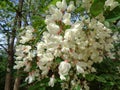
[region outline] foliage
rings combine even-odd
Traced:
[[[3,90],[4,90],[4,86],[3,88],[5,82],[5,78],[6,68],[6,57],[7,57],[5,52],[2,50],[0,52],[0,85],[1,85],[0,89]]]
[[[104,7],[104,5],[106,0],[94,0],[94,1],[90,9],[90,14],[91,12],[92,16],[96,16],[99,15],[102,11],[103,13]]]

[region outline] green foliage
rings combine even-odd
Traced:
[[[104,8],[104,4],[106,0],[94,0],[94,1],[90,9],[90,11],[91,15],[95,17],[96,16],[103,12]]]
[[[120,0],[114,0],[116,1],[120,3]]]
[[[76,85],[74,89],[72,90],[80,90],[81,89],[80,85]]]
[[[26,90],[61,90],[60,83],[62,81],[55,83],[55,86],[54,87],[50,87],[48,86],[49,78],[45,79],[40,80],[42,81],[37,81],[32,84],[28,85],[28,84],[24,82],[25,83],[21,84],[20,88],[25,87],[28,89]],[[76,89],[75,88],[75,90],[76,90]],[[78,89],[77,88],[77,90],[78,90]]]
[[[6,66],[7,62],[6,64],[7,58],[6,54],[2,49],[0,52],[0,83],[1,87],[0,85],[0,90],[4,90],[5,77],[6,71]],[[2,56],[1,54],[2,52]]]
[[[87,77],[85,77],[88,82],[89,80],[89,85],[91,89],[89,90],[119,90],[120,88],[120,81],[119,83],[120,79],[120,76],[118,72],[117,65],[119,68],[120,64],[120,61],[114,61],[107,59],[108,60],[104,60],[103,62],[99,64],[95,64],[95,69],[96,67],[97,71],[96,73],[89,74],[85,76]]]
[[[59,62],[64,61],[60,58],[58,57],[55,59],[57,63],[61,63]]]
[[[93,81],[94,80],[96,76],[93,74],[87,74],[86,76],[86,80],[91,81]]]
[[[0,9],[4,7],[6,7],[7,4],[6,1],[0,1]]]
[[[113,22],[119,19],[120,19],[120,5],[118,6],[111,11],[107,11],[104,13],[104,17],[105,16],[107,21]]]

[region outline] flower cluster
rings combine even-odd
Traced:
[[[106,0],[105,5],[105,7],[110,7],[110,12],[112,10],[120,4],[116,1],[114,0]]]
[[[55,79],[59,78],[62,80],[66,82],[62,83],[63,88],[69,88],[68,86],[64,87],[65,83],[71,82],[72,86],[74,87],[80,83],[79,79],[78,79],[77,75],[81,74],[84,76],[89,73],[94,72],[96,72],[96,70],[92,65],[95,63],[100,63],[103,59],[105,55],[111,58],[114,58],[110,50],[113,48],[113,43],[112,45],[113,40],[111,37],[111,30],[104,26],[104,24],[93,18],[92,19],[81,16],[81,20],[80,21],[72,22],[71,17],[71,12],[73,12],[75,8],[74,3],[72,0],[69,5],[67,5],[66,0],[61,1],[57,1],[56,6],[50,6],[48,13],[49,13],[46,17],[45,21],[46,25],[47,31],[44,32],[42,37],[36,46],[36,49],[29,45],[24,44],[28,42],[34,38],[33,34],[34,30],[33,28],[29,27],[28,29],[28,26],[24,36],[21,36],[20,42],[21,44],[16,47],[16,59],[17,59],[15,68],[18,69],[25,66],[24,71],[25,71],[29,72],[29,76],[25,79],[30,83],[34,81],[36,76],[37,77],[45,78],[47,77],[51,77],[49,82],[47,83],[52,87],[53,87],[55,82]],[[30,71],[32,66],[33,58],[37,57],[35,61],[36,61],[36,70],[34,70]],[[88,88],[86,90],[89,88],[86,84],[86,81],[84,87],[84,88]],[[50,76],[47,74],[51,73],[52,75]],[[58,76],[59,73],[59,77]]]
[[[16,66],[15,64],[14,69],[19,69],[24,68],[24,71],[29,73],[29,75],[26,79],[25,81],[28,81],[28,83],[31,83],[36,79],[34,78],[39,76],[39,71],[38,69],[34,70],[31,70],[33,61],[34,57],[35,59],[36,53],[34,46],[31,44],[29,43],[32,42],[33,42],[35,38],[35,35],[33,34],[35,31],[33,27],[32,26],[28,26],[24,29],[23,30],[20,34],[19,33],[20,39],[17,40],[19,40],[19,44],[16,46],[16,51],[15,56],[16,54],[16,60],[15,62]]]

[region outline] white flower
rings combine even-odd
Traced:
[[[40,73],[44,76],[46,76],[48,73],[49,69],[47,65],[45,66],[46,63],[42,62],[37,62],[37,66],[38,66],[41,71],[42,69],[42,73]]]
[[[76,23],[75,21],[74,25],[73,23],[71,28],[74,29],[72,30],[77,29],[80,33],[80,29],[81,31],[84,25],[82,22],[77,21]]]
[[[23,44],[29,41],[30,39],[30,38],[25,36],[21,36],[20,44],[21,43]]]
[[[45,43],[41,42],[37,43],[37,47],[36,45],[38,51],[44,50],[46,47]]]
[[[31,48],[31,46],[26,46],[28,45],[24,46],[23,44],[22,50],[23,48],[23,52],[28,53],[29,53],[29,52]]]
[[[60,27],[54,23],[51,23],[47,25],[47,29],[49,33],[54,34],[58,34],[59,30],[60,32]]]
[[[41,57],[40,61],[43,62],[47,63],[48,62],[52,61],[54,58],[53,54],[51,53],[47,53],[43,54],[43,57]]]
[[[112,0],[108,0],[105,2],[105,6],[108,6],[106,7],[110,6],[110,10],[112,10],[120,4],[116,1]]]
[[[90,9],[90,8],[92,4],[92,2],[91,4],[92,0],[82,0],[82,7],[85,8],[89,13]],[[80,1],[79,0],[79,2],[80,2]]]
[[[95,58],[99,56],[99,52],[96,51],[91,54],[91,59],[97,59]]]
[[[67,7],[67,5],[66,0],[62,0],[62,6],[61,10],[64,11]]]
[[[60,67],[58,67],[61,80],[62,80],[66,79],[63,77],[66,75],[68,75],[69,69],[70,71],[71,65],[66,61],[62,61],[59,66]]]
[[[48,83],[49,86],[54,87],[55,79],[53,74],[52,77],[51,77],[49,82]]]
[[[16,45],[16,50],[15,55],[17,56],[16,59],[16,60],[20,60],[25,56],[22,49],[24,47],[22,45],[18,45],[17,47]]]
[[[45,22],[47,21],[52,22],[57,20],[57,21],[61,20],[62,16],[62,14],[61,10],[60,10],[54,6],[52,4],[49,9],[49,11],[51,15],[52,16],[48,15],[47,16]]]
[[[87,81],[85,81],[83,82],[84,86],[84,89],[86,90],[90,90],[89,86],[87,85]]]
[[[117,27],[120,28],[120,19],[117,23]],[[120,36],[120,35],[119,34],[119,36]]]
[[[34,29],[32,26],[31,26],[26,26],[26,30],[32,31],[33,33]]]
[[[77,73],[84,73],[85,72],[83,68],[87,67],[87,64],[84,62],[77,62],[76,65]]]
[[[23,68],[26,62],[24,61],[15,61],[15,63],[16,65],[12,68],[16,69],[20,69],[22,66]]]
[[[96,72],[96,70],[93,66],[91,69],[91,72]]]
[[[67,8],[67,12],[71,12],[74,11],[75,8],[74,3],[73,1],[70,1],[70,3],[68,7]]]
[[[42,74],[41,72],[42,76],[46,76],[48,74],[49,70],[49,68],[47,67],[41,66]]]
[[[56,57],[60,57],[62,53],[61,52],[60,50],[55,50],[54,53],[55,58]]]
[[[71,80],[71,83],[74,87],[76,84],[76,80]]]
[[[33,82],[33,81],[36,79],[34,78],[39,76],[39,70],[37,68],[35,71],[29,72],[29,76],[24,80],[27,82],[27,80],[29,84]]]
[[[62,12],[60,10],[56,9],[54,13],[53,12],[52,17],[53,19],[58,21],[62,19]]]
[[[56,9],[57,10],[58,10],[54,5],[50,5],[49,9],[49,13],[52,14],[54,14]]]
[[[58,1],[56,4],[57,7],[63,11],[66,11],[64,10],[68,7],[67,6],[66,0],[62,0],[62,2]]]
[[[71,30],[72,29],[67,29],[65,32],[64,38],[66,39],[63,41],[68,40],[72,41],[74,37],[73,38],[73,34]]]
[[[25,43],[33,39],[35,37],[33,36],[34,28],[31,26],[27,26],[25,31],[21,32],[25,34],[19,38],[22,38],[20,39],[20,43],[24,44]]]
[[[57,3],[56,1],[56,5],[60,10],[62,7],[62,3],[63,2],[59,1]]]
[[[31,63],[29,62],[28,61],[25,65],[24,71],[29,72],[31,67]]]
[[[29,73],[29,75],[25,80],[26,82],[27,80],[29,84],[33,82],[35,79],[35,72],[33,71]]]
[[[26,58],[25,56],[23,60],[27,60],[32,61],[32,60],[34,56],[33,52],[28,52],[28,55],[27,53]]]
[[[53,17],[49,16],[51,15],[46,15],[45,22],[46,24],[53,23],[54,23],[54,21]]]
[[[62,80],[66,80],[66,77],[64,75],[60,75],[60,79]]]
[[[71,14],[66,12],[63,17],[63,23],[66,25],[71,25],[71,19],[70,21],[71,17]]]
[[[31,75],[29,75],[25,80],[26,82],[27,80],[29,84],[33,82],[35,79],[35,77]]]
[[[84,73],[84,70],[80,65],[76,64],[76,68],[78,73]]]

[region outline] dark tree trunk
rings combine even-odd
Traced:
[[[18,11],[18,17],[19,15],[18,20],[18,26],[20,29],[21,25],[22,13],[22,9],[24,0],[19,0]],[[15,80],[14,85],[14,86],[13,90],[19,90],[19,89],[21,78],[19,75]],[[20,73],[18,69],[17,71],[17,75],[21,74]]]
[[[5,90],[11,90],[12,86],[12,72],[14,61],[14,51],[13,47],[14,43],[14,38],[12,38],[10,45],[8,47],[8,59],[7,70],[6,75],[5,86]]]
[[[12,73],[14,62],[14,48],[16,33],[16,27],[20,27],[19,28],[21,27],[21,22],[22,12],[23,0],[19,0],[18,10],[17,8],[16,13],[14,24],[15,25],[13,29],[12,28],[11,36],[8,42],[9,42],[8,45],[8,50],[7,48],[8,52],[7,50],[8,55],[8,59],[7,70],[5,83],[5,87],[4,90],[15,90],[19,90],[20,78],[16,78],[14,86],[14,89],[13,88],[13,73]]]
[[[14,84],[14,89],[12,90],[19,90],[19,89],[21,78],[20,76],[16,78]],[[17,74],[18,76],[20,73],[18,69]]]

